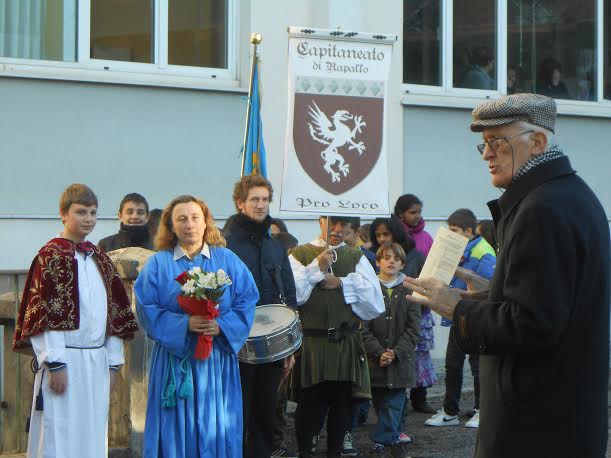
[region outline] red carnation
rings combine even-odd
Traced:
[[[189,280],[189,276],[188,272],[184,271],[186,272],[181,273],[175,280],[180,284],[183,285]]]
[[[208,320],[211,320],[219,316],[219,311],[216,306],[217,302],[205,298],[199,299],[186,296],[178,295],[177,300],[181,308],[189,315],[201,316]],[[212,352],[213,340],[213,336],[200,334],[197,337],[197,341],[194,353],[194,358],[203,360],[208,358]]]

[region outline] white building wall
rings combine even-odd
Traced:
[[[130,192],[139,192],[146,196],[152,207],[163,207],[175,195],[190,193],[201,196],[208,201],[215,214],[228,215],[233,211],[230,197],[233,182],[239,177],[240,167],[239,151],[241,147],[246,106],[241,94],[113,85],[2,78],[0,86],[0,149],[0,269],[21,269],[27,267],[33,254],[47,240],[58,232],[58,202],[61,192],[68,184],[76,182],[89,184],[98,196],[101,218],[115,217],[121,197]],[[91,237],[96,239],[116,231],[117,222],[108,225],[102,222]]]
[[[444,218],[457,209],[463,207],[472,209],[478,217],[491,218],[485,202],[499,197],[501,192],[491,186],[486,164],[477,151],[475,145],[482,142],[481,135],[469,131],[472,110],[406,106],[404,113],[403,135],[404,139],[403,191],[418,195],[424,201],[424,213],[429,216]],[[555,139],[569,157],[573,167],[597,194],[609,216],[611,212],[611,156],[608,152],[611,123],[609,119],[561,115],[557,121]]]

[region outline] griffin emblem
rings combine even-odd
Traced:
[[[310,135],[316,141],[326,146],[324,150],[320,153],[324,163],[324,170],[331,176],[332,182],[337,182],[341,181],[340,171],[344,177],[348,176],[350,170],[350,166],[345,160],[343,156],[337,150],[347,144],[349,150],[357,150],[360,157],[366,149],[365,144],[361,141],[355,143],[355,137],[362,132],[362,127],[367,126],[360,115],[353,115],[345,110],[337,110],[332,116],[332,122],[327,116],[317,105],[313,100],[314,107],[308,106],[309,112],[312,122],[308,124]],[[352,129],[344,122],[353,120],[354,127]],[[332,168],[337,164],[337,171]]]

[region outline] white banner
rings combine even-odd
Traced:
[[[356,33],[289,28],[289,86],[287,132],[280,209],[284,211],[324,214],[341,214],[367,216],[381,216],[390,214],[389,203],[385,118],[385,104],[393,43],[397,37]]]

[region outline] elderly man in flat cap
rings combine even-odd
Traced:
[[[609,229],[605,213],[597,197],[572,168],[569,159],[554,142],[556,107],[554,99],[534,94],[517,94],[484,103],[473,111],[472,132],[482,132],[484,142],[476,147],[487,164],[493,186],[505,190],[500,199],[488,203],[494,220],[499,245],[496,271],[486,294],[450,289],[434,279],[408,279],[405,284],[427,298],[411,300],[428,306],[452,320],[458,345],[466,353],[480,353],[481,419],[475,456],[479,458],[556,457],[605,457],[608,433],[609,313]]]

